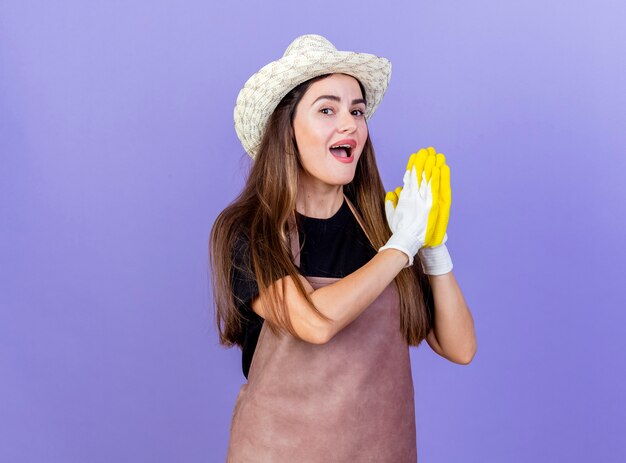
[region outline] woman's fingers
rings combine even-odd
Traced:
[[[449,207],[451,204],[452,195],[451,194],[450,173],[450,169],[448,165],[444,164],[441,169],[440,190],[440,196],[441,200]]]
[[[446,232],[449,220],[451,200],[450,175],[449,165],[445,164],[440,167],[439,208],[438,215],[431,241],[428,245],[433,247],[442,244],[447,236]]]
[[[436,150],[432,147],[430,147],[425,150],[427,154],[424,166],[424,173],[425,171],[427,181],[430,181],[432,174],[432,170],[436,163]]]
[[[403,188],[400,186],[394,190],[386,193],[385,200],[385,210],[388,223],[392,228],[392,222],[394,213],[398,203]]]
[[[432,166],[431,177],[429,184],[429,188],[432,193],[432,204],[429,212],[425,238],[425,244],[429,245],[436,227],[439,213],[439,201],[440,169],[436,166]]]
[[[386,217],[389,227],[392,228],[393,226],[393,218],[398,199],[398,198],[395,192],[387,192],[385,199],[385,209]]]
[[[438,201],[440,189],[440,168],[435,165],[432,168],[431,176],[430,180],[432,184],[432,189],[434,193],[435,194],[434,199],[436,198]]]
[[[445,156],[443,153],[438,153],[436,156],[436,163],[435,165],[440,168],[441,168],[441,166],[445,164],[446,161]]]
[[[386,193],[385,200],[385,202],[391,201],[392,205],[395,207],[397,204],[398,200],[398,196],[396,192],[397,190],[395,191],[391,191]]]
[[[420,149],[417,153],[413,153],[410,157],[409,161],[407,165],[407,171],[411,171],[413,167],[415,167],[416,173],[416,177],[418,181],[418,186],[421,186],[422,173],[428,156],[428,151],[425,149]]]

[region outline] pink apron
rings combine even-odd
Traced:
[[[409,350],[399,330],[400,305],[397,290],[393,281],[363,313],[325,344],[317,345],[298,340],[289,335],[276,336],[263,324],[250,368],[247,383],[242,386],[236,400],[231,423],[227,463],[366,463],[417,463],[414,395]],[[295,265],[300,265],[299,243],[296,226],[290,238]],[[335,282],[339,278],[305,277],[315,289]],[[349,199],[345,198],[362,228],[362,224]]]

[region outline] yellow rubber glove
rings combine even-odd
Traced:
[[[386,206],[387,219],[389,226],[393,233],[388,241],[379,251],[390,248],[394,248],[403,252],[409,257],[407,267],[413,264],[414,257],[423,246],[426,240],[433,233],[428,228],[428,221],[433,204],[433,191],[438,191],[438,174],[433,175],[428,182],[425,177],[425,172],[420,167],[421,177],[418,179],[418,167],[422,161],[426,161],[426,155],[420,157],[413,154],[409,160],[403,179],[404,185],[399,194],[391,193],[387,196],[394,197],[392,207]]]
[[[438,198],[438,214],[431,239],[425,245],[429,247],[435,247],[445,243],[444,238],[447,240],[447,227],[449,220],[451,201],[450,170],[449,166],[445,162],[445,156],[441,153],[437,155],[436,165],[439,169],[440,175]]]
[[[428,218],[427,239],[419,252],[421,262],[425,273],[435,275],[446,273],[452,270],[452,262],[446,246],[447,236],[446,230],[449,219],[451,201],[450,170],[446,163],[445,156],[441,153],[437,154],[433,146],[420,150],[412,155],[408,163],[416,168],[418,179],[433,179],[433,204]],[[385,209],[388,223],[391,224],[402,188],[398,187],[395,191],[387,193],[385,199]],[[435,183],[439,188],[434,188]]]
[[[424,245],[428,246],[431,241],[436,230],[437,220],[439,210],[440,172],[439,164],[445,163],[445,158],[438,158],[433,147],[426,149],[421,149],[416,153],[411,154],[406,170],[408,172],[415,168],[418,185],[421,189],[422,182],[425,177],[426,182],[431,184],[432,194],[432,205],[428,214]],[[385,207],[387,220],[394,232],[392,224],[399,197],[402,191],[402,187],[398,187],[395,191],[387,193],[385,199]],[[438,159],[443,161],[438,163]]]

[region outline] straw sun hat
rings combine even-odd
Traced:
[[[333,73],[342,73],[350,75],[359,80],[365,89],[367,102],[365,116],[368,120],[378,107],[386,91],[391,75],[391,64],[388,59],[371,54],[346,51],[338,51],[332,43],[320,35],[308,34],[296,38],[288,47],[281,58],[266,65],[248,79],[238,95],[234,112],[235,130],[246,152],[254,159],[257,153],[265,128],[270,116],[281,100],[289,91],[298,85],[316,76]]]

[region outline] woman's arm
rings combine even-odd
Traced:
[[[336,282],[318,289],[314,290],[304,277],[300,277],[316,307],[333,322],[327,322],[321,319],[310,309],[307,301],[298,291],[292,278],[288,276],[273,283],[277,288],[279,297],[283,298],[282,289],[282,281],[286,283],[285,300],[295,331],[306,341],[318,344],[327,342],[354,320],[373,302],[394,279],[399,272],[407,265],[408,258],[405,253],[395,249],[386,249],[377,253],[370,261],[354,272]],[[264,318],[261,300],[263,294],[252,300],[252,308],[259,315]]]
[[[433,294],[435,304],[434,317],[434,325],[426,339],[428,343],[436,353],[453,362],[461,364],[469,364],[475,355],[477,348],[473,319],[459,286],[452,272],[441,275],[428,275]]]

